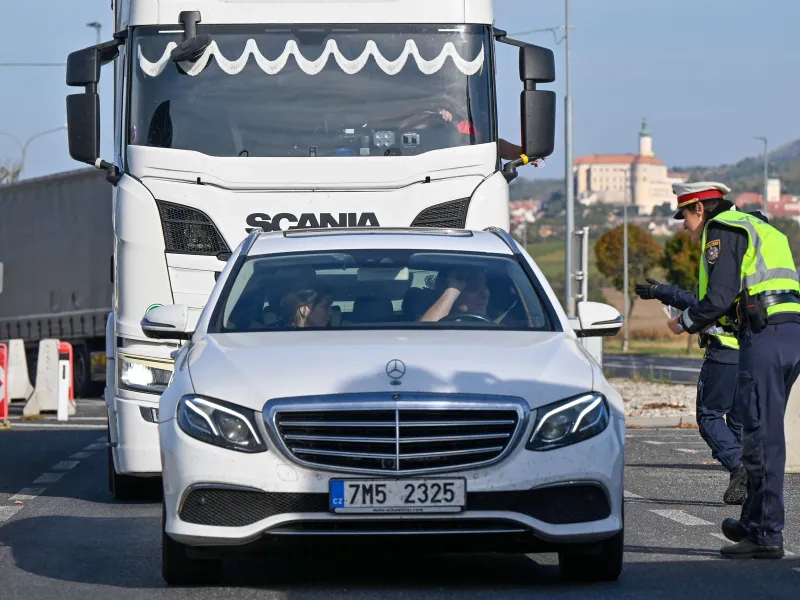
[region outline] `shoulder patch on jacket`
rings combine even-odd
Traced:
[[[706,259],[709,264],[714,264],[716,261],[718,259],[721,247],[721,240],[717,239],[718,240],[713,240],[707,243],[705,249],[705,255]]]

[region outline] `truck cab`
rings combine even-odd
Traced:
[[[114,188],[113,314],[107,325],[107,379],[112,483],[118,497],[136,496],[137,477],[160,474],[157,422],[158,398],[170,380],[175,344],[145,338],[139,322],[149,307],[177,303],[200,311],[232,252],[253,228],[271,231],[306,228],[370,227],[509,228],[508,185],[519,167],[550,154],[553,150],[555,93],[536,88],[555,79],[552,51],[513,40],[495,26],[491,0],[283,0],[117,0],[114,4],[116,31],[110,41],[70,54],[66,82],[85,90],[67,97],[70,156],[105,170]],[[495,46],[499,42],[520,47],[522,153],[503,165],[496,116]],[[100,127],[97,89],[102,64],[115,64],[114,157],[99,156]]]

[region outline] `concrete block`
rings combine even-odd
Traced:
[[[24,344],[21,339],[14,339],[9,341],[8,345],[9,349],[8,371],[8,392],[10,401],[17,400],[28,400],[34,391],[29,378],[27,361]]]
[[[47,339],[40,342],[36,378],[36,386],[33,394],[26,404],[23,410],[23,416],[37,416],[43,411],[58,412],[59,386],[59,340]],[[66,413],[70,416],[75,415],[76,409],[75,403],[69,402]]]

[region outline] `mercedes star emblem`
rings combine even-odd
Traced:
[[[406,366],[401,360],[393,359],[388,362],[386,366],[386,373],[392,380],[390,385],[400,385],[400,379],[406,374]]]

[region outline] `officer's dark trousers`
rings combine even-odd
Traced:
[[[735,409],[742,422],[742,461],[748,474],[747,496],[742,509],[741,523],[746,528],[748,537],[755,543],[763,545],[782,545],[784,522],[784,502],[783,491],[785,460],[784,416],[791,388],[800,373],[800,323],[788,322],[778,325],[768,325],[766,329],[756,335],[744,330],[740,336],[740,350]]]
[[[717,460],[729,471],[736,469],[741,463],[741,421],[733,412],[738,364],[726,364],[707,359],[702,366],[698,383],[696,410],[697,422],[702,437],[710,447],[713,458]]]

